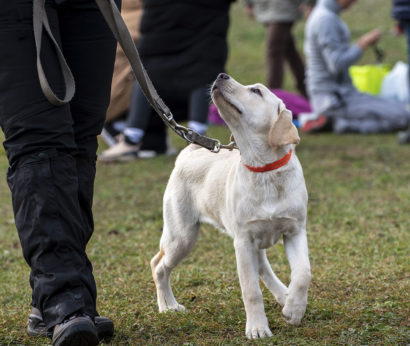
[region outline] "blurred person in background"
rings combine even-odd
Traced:
[[[115,136],[123,130],[125,125],[125,120],[128,114],[130,107],[132,90],[135,79],[131,67],[127,57],[118,43],[117,48],[112,82],[110,104],[107,110],[106,121],[101,136],[107,145],[111,146],[116,144]],[[137,44],[140,33],[139,32],[142,13],[142,0],[122,0],[121,14],[135,44]]]
[[[340,12],[349,8],[357,0],[319,0],[306,22],[304,47],[306,58],[306,78],[308,95],[314,111],[319,116],[304,123],[301,131],[308,132],[315,132],[327,130],[332,130],[336,133],[382,133],[395,131],[405,128],[409,122],[410,114],[404,104],[359,92],[353,85],[349,72],[349,67],[360,59],[365,49],[373,45],[381,39],[381,31],[375,29],[363,35],[354,43],[350,44],[350,33],[347,26],[340,17]]]
[[[409,92],[410,90],[410,0],[393,0],[393,4],[392,13],[394,19],[397,20],[397,24],[399,28],[399,31],[403,31],[405,33],[407,42],[407,60],[408,70]],[[400,144],[410,143],[410,126],[407,131],[403,131],[398,134],[398,140]],[[410,100],[410,94],[409,97]]]
[[[302,18],[303,12],[307,15],[317,0],[245,0],[245,8],[249,18],[257,17],[255,18],[266,27],[266,55],[267,77],[267,84],[270,89],[281,89],[283,84],[285,68],[285,62],[287,62],[294,77],[297,91],[303,96],[307,97],[305,85],[305,71],[304,62],[296,47],[292,33],[292,29],[295,23]]]

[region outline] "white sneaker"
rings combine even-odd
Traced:
[[[138,157],[142,159],[146,159],[153,158],[161,154],[165,154],[167,156],[173,156],[178,154],[178,150],[174,147],[173,147],[171,143],[170,136],[168,135],[167,134],[166,141],[167,150],[163,153],[158,153],[157,151],[153,150],[143,149],[139,151],[138,156]]]
[[[114,145],[108,149],[104,151],[98,156],[98,160],[102,162],[112,162],[129,161],[138,159],[141,143],[134,144],[130,144],[126,142],[123,136],[118,143]]]

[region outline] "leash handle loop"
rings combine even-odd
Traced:
[[[36,50],[37,69],[41,88],[45,96],[53,105],[60,106],[69,102],[75,94],[75,83],[74,78],[61,50],[51,31],[45,7],[45,0],[33,0],[33,28]],[[45,29],[55,48],[63,77],[65,86],[65,96],[62,98],[58,97],[53,91],[48,81],[43,68],[40,57],[43,33],[43,28]]]

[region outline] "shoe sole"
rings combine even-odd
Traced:
[[[153,150],[140,150],[138,154],[138,158],[145,159],[153,158],[157,156],[157,152]]]
[[[134,155],[128,154],[130,155],[126,155],[114,157],[98,157],[98,161],[105,163],[125,162],[136,160],[138,159],[138,155],[132,154]]]
[[[114,334],[114,323],[98,316],[95,319],[95,325],[97,332],[98,338],[100,341],[112,338]],[[28,326],[27,330],[27,334],[31,337],[48,337],[51,339],[53,335],[52,331],[48,331],[45,327],[41,330],[33,329]]]
[[[312,133],[319,132],[323,130],[327,124],[327,119],[324,117],[322,116],[318,118],[319,119],[308,121],[302,128],[302,132],[307,133]]]
[[[53,339],[52,346],[96,346],[100,343],[97,335],[94,326],[91,321],[90,323],[79,323],[71,326],[62,332],[55,340]]]
[[[52,337],[52,332],[49,332],[45,329],[40,330],[42,331],[33,330],[29,328],[27,328],[27,335],[31,337]]]

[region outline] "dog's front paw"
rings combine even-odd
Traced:
[[[288,302],[282,310],[282,313],[285,319],[288,324],[296,326],[299,325],[305,313],[306,308],[306,304],[290,304]]]
[[[186,310],[184,306],[180,304],[176,303],[178,304],[172,305],[168,305],[160,307],[160,312],[166,312],[170,311],[177,312],[184,312]]]
[[[254,339],[267,337],[271,337],[272,335],[272,333],[267,325],[265,326],[255,326],[247,327],[246,330],[246,335],[248,339]]]
[[[183,306],[184,305],[178,304],[177,305],[170,308],[170,310],[182,312],[183,312],[187,309]]]

